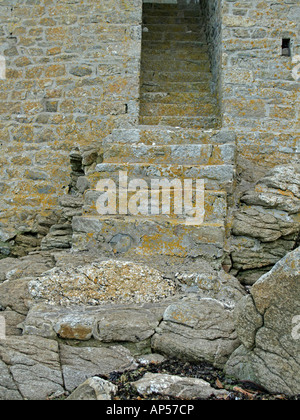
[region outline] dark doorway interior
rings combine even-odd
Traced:
[[[211,67],[210,45],[207,39],[207,30],[204,15],[201,10],[199,3],[191,4],[169,4],[143,3],[143,28],[140,96],[140,125],[152,125],[175,126],[183,128],[209,129],[216,128],[220,125],[218,98],[213,88],[213,73]]]

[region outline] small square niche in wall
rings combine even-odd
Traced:
[[[291,57],[291,40],[288,38],[283,38],[282,41],[282,56]]]

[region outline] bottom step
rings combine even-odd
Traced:
[[[89,216],[73,217],[73,251],[93,251],[109,258],[116,256],[132,260],[141,259],[150,259],[155,267],[159,266],[161,260],[172,261],[168,258],[189,259],[200,259],[212,262],[220,262],[223,256],[225,237],[225,228],[223,223],[204,223],[198,226],[187,225],[182,221],[168,219],[154,220],[150,218],[139,218],[128,216],[99,216],[95,217]]]

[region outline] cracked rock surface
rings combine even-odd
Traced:
[[[234,215],[231,243],[232,273],[243,283],[251,285],[267,272],[289,252],[295,248],[299,242],[300,234],[300,165],[281,165],[274,168],[256,184],[255,188],[247,190],[241,198],[241,205]]]
[[[25,337],[9,337],[4,341],[0,341],[0,400],[12,399],[17,400],[27,399],[29,400],[44,399],[48,396],[56,392],[64,392],[63,378],[61,372],[58,342],[39,337],[27,336]]]
[[[222,368],[232,353],[240,344],[235,328],[232,308],[214,299],[208,298],[201,298],[191,297],[170,305],[164,313],[163,320],[152,339],[152,347],[155,352],[161,353],[169,356],[197,362],[207,360],[216,367]]]
[[[233,353],[226,366],[226,373],[242,380],[251,380],[261,385],[271,392],[292,395],[300,394],[300,336],[299,332],[300,328],[300,247],[278,262],[270,272],[261,277],[251,289],[251,295],[244,297],[238,304],[235,312],[237,333],[242,345]]]
[[[90,346],[77,348],[66,344],[60,344],[55,340],[34,336],[23,336],[21,337],[7,337],[5,341],[0,341],[0,400],[44,400],[53,395],[63,395],[66,391],[71,392],[88,379],[95,375],[106,375],[113,371],[123,371],[136,368],[137,364],[127,349],[122,346],[115,346],[99,348]]]

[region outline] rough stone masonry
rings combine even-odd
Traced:
[[[296,68],[300,50],[300,6],[298,0],[260,0],[239,2],[234,0],[98,0],[2,0],[0,7],[0,55],[5,64],[5,76],[0,81],[0,257],[0,281],[0,313],[6,322],[6,339],[0,342],[0,399],[41,399],[67,395],[77,388],[92,388],[99,398],[111,398],[117,389],[93,377],[136,368],[140,355],[146,358],[148,352],[200,363],[207,362],[242,380],[252,380],[271,391],[293,395],[299,392],[299,339],[298,334],[299,298],[300,189],[299,166],[299,83]],[[110,217],[102,218],[95,214],[95,185],[101,176],[114,178],[119,170],[127,170],[129,178],[149,179],[155,175],[181,179],[197,176],[206,179],[204,226],[185,226],[181,219]],[[183,395],[178,386],[193,387],[184,379],[147,376],[136,386],[146,390],[154,380],[157,389],[169,381],[168,392]],[[198,380],[195,397],[202,386],[205,397],[221,392]],[[163,50],[168,58],[166,73],[161,56]],[[248,295],[241,283],[252,286]]]
[[[137,127],[139,112],[139,87],[142,22],[142,0],[98,1],[94,0],[70,1],[42,0],[38,2],[23,0],[3,0],[0,6],[0,53],[6,59],[6,80],[0,80],[0,137],[1,141],[0,172],[0,242],[2,255],[21,255],[39,246],[42,238],[48,233],[51,226],[60,220],[59,198],[68,192],[70,169],[69,153],[75,148],[99,148],[103,139],[115,128]],[[299,1],[262,1],[242,2],[227,0],[200,1],[204,13],[213,75],[213,88],[220,100],[223,127],[237,134],[237,171],[242,187],[256,181],[275,165],[297,161],[299,154],[299,83],[292,77],[293,58],[300,54],[299,35]],[[283,55],[283,39],[290,43],[291,56]]]

